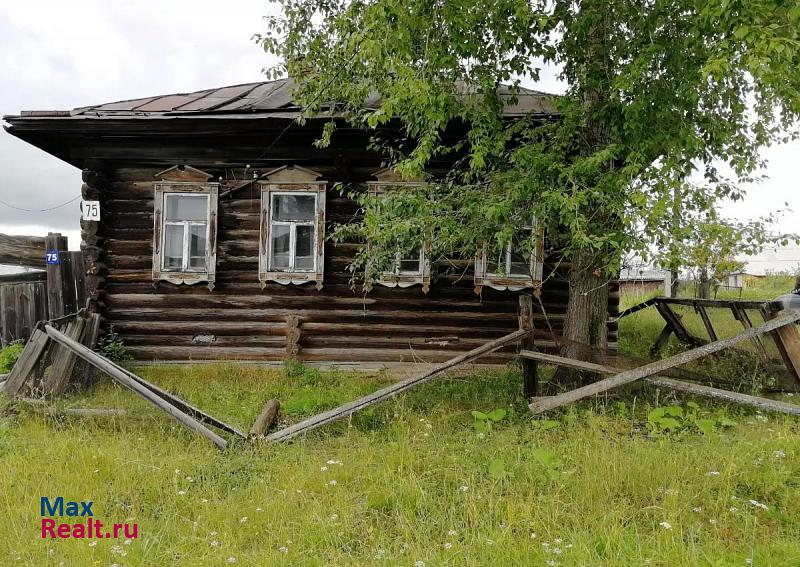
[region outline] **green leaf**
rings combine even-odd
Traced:
[[[750,31],[750,30],[749,26],[740,26],[734,33],[734,37],[739,40],[743,39],[746,35],[747,36]]]
[[[537,447],[532,450],[533,457],[543,466],[548,469],[556,468],[560,465],[559,460],[556,454],[542,447]]]
[[[494,410],[493,410],[487,414],[487,418],[492,421],[496,422],[500,421],[506,417],[507,413],[506,409],[499,408]]]
[[[711,419],[700,419],[695,422],[697,426],[701,431],[704,435],[708,435],[712,434],[715,430],[715,420]]]
[[[673,418],[669,417],[665,417],[658,420],[658,425],[661,429],[665,430],[674,431],[680,427],[680,422]]]
[[[477,420],[486,420],[488,417],[488,415],[484,413],[479,411],[473,410],[471,413],[473,417]]]
[[[697,410],[701,407],[695,402],[691,401],[690,401],[686,403],[687,407]]]
[[[474,428],[476,432],[481,433],[488,433],[491,429],[491,423],[486,420],[476,420],[474,424]]]
[[[737,422],[727,418],[723,417],[719,419],[719,425],[722,427],[734,427],[738,425],[738,423]]]
[[[668,406],[665,411],[666,415],[668,415],[674,417],[682,417],[683,415],[683,411],[681,407],[679,406]]]
[[[665,408],[661,407],[658,407],[648,413],[648,421],[655,422],[657,421],[665,415]]]

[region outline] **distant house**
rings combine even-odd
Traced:
[[[620,275],[619,282],[621,293],[647,294],[657,292],[669,295],[671,284],[671,276],[669,271],[643,267],[636,268],[623,268]]]
[[[723,279],[722,286],[729,288],[737,288],[754,287],[757,281],[767,277],[763,274],[755,274],[744,271],[736,271],[725,275]]]

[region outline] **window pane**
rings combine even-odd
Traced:
[[[272,220],[283,221],[310,221],[315,219],[316,199],[314,195],[304,194],[296,195],[273,195],[272,206]]]
[[[189,267],[193,269],[205,269],[206,265],[207,235],[206,236],[207,228],[205,224],[196,224],[189,227],[190,236],[189,263]]]
[[[207,221],[207,216],[208,196],[202,195],[166,194],[166,220],[171,221]]]
[[[284,270],[290,268],[290,256],[289,252],[290,246],[290,227],[281,225],[272,225],[270,233],[271,235],[272,247],[271,268],[277,270]]]
[[[487,272],[489,273],[507,275],[507,256],[508,246],[502,246],[495,241],[491,247],[487,251]]]
[[[181,269],[182,265],[183,247],[184,225],[166,225],[164,235],[163,260],[163,267],[166,269]]]
[[[295,264],[295,269],[300,270],[314,270],[314,227],[307,225],[298,225],[296,228],[296,241]]]
[[[400,258],[399,267],[399,271],[402,273],[413,273],[418,274],[422,272],[420,259],[421,253],[421,248],[415,248],[414,250]]]
[[[530,246],[531,233],[530,229],[521,229],[514,232],[514,238],[511,250],[511,259],[510,274],[515,275],[531,276],[530,256],[524,253],[525,248]]]

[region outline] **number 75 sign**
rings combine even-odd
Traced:
[[[82,215],[82,219],[86,221],[100,221],[100,206],[99,201],[82,201],[81,204]]]

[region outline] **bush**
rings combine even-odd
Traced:
[[[0,373],[9,373],[24,349],[24,341],[15,341],[0,350]]]
[[[119,364],[133,360],[132,356],[127,350],[123,342],[115,331],[113,325],[110,325],[108,332],[98,343],[99,352],[105,357],[114,362]]]

